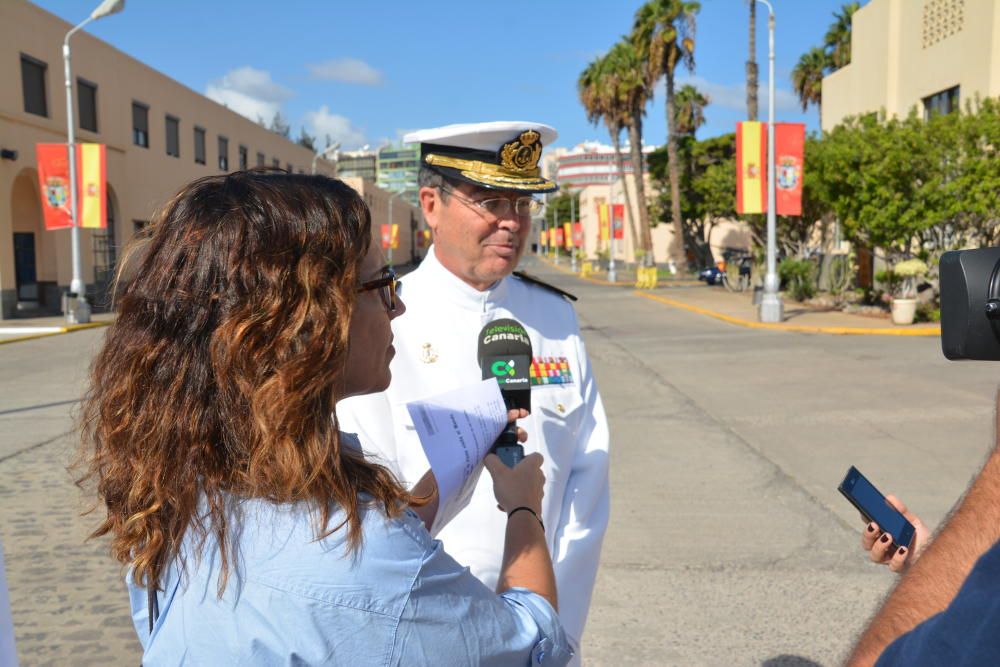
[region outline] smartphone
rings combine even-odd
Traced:
[[[852,465],[839,487],[839,491],[849,500],[868,522],[875,522],[881,530],[891,535],[895,547],[909,547],[914,536],[914,527],[900,512],[893,507],[870,481]]]

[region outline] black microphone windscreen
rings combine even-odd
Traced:
[[[481,367],[483,379],[496,378],[504,395],[509,407],[523,407],[530,410],[530,367],[532,356],[532,346],[525,328],[516,320],[504,318],[491,321],[484,326],[480,333],[478,343],[478,360]]]

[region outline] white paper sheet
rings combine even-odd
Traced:
[[[8,591],[5,573],[2,542],[0,542],[0,665],[14,667],[18,665],[14,642],[14,632]]]
[[[439,495],[439,515],[445,508],[453,505],[466,483],[472,476],[507,423],[507,411],[496,379],[489,379],[443,394],[409,403],[406,406],[437,482]]]

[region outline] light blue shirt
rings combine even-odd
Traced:
[[[565,665],[573,654],[556,613],[544,598],[528,590],[515,588],[497,596],[443,551],[441,543],[431,538],[418,516],[409,510],[397,519],[388,519],[375,508],[363,509],[363,547],[346,557],[346,527],[316,542],[313,517],[302,505],[279,505],[259,500],[242,501],[240,528],[230,527],[239,543],[240,559],[220,600],[218,593],[221,555],[213,538],[207,539],[200,559],[193,557],[189,543],[185,549],[187,576],[180,576],[176,561],[166,572],[158,596],[159,615],[149,635],[146,591],[127,578],[135,627],[144,649],[143,664],[148,667],[182,665],[461,665]],[[344,514],[335,511],[329,525],[337,526]]]

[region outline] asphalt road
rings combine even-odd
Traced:
[[[576,305],[612,426],[612,518],[583,650],[587,665],[836,665],[894,577],[864,560],[856,545],[861,522],[835,488],[849,465],[856,465],[882,488],[899,494],[932,525],[942,518],[973,476],[991,443],[993,404],[998,368],[987,364],[945,362],[935,339],[825,336],[747,330],[632,296],[631,290],[586,284],[528,260],[528,268],[582,297]],[[72,410],[82,392],[86,366],[104,331],[96,330],[0,346],[0,535],[6,556],[19,651],[23,665],[136,664],[138,655],[120,572],[101,541],[83,541],[97,517],[79,515],[88,505],[67,469],[73,455]]]

